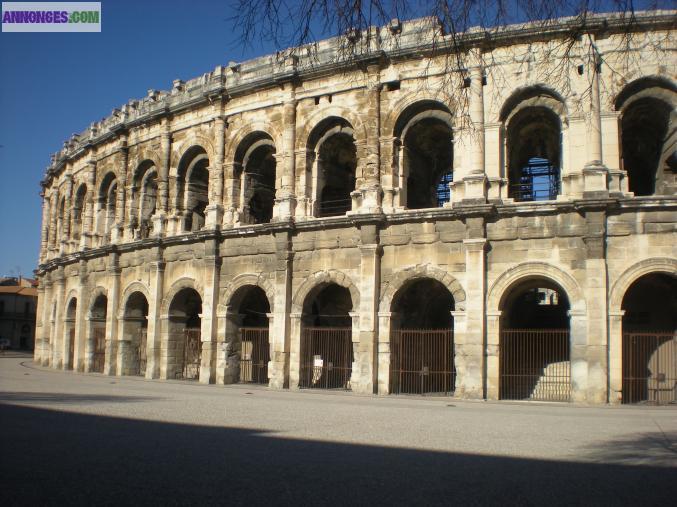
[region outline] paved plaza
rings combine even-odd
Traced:
[[[341,392],[279,391],[243,385],[219,386],[180,381],[158,381],[56,371],[35,366],[30,356],[0,355],[0,446],[2,452],[0,505],[83,504],[364,505],[383,504],[418,505],[487,504],[562,505],[671,505],[677,495],[677,409],[673,407],[586,407],[558,404],[470,402],[447,398],[364,396]]]

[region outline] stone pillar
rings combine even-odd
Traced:
[[[150,292],[147,335],[147,357],[146,378],[153,379],[160,377],[160,354],[162,334],[161,311],[162,303],[164,295],[164,274],[165,266],[162,251],[158,249],[155,253],[155,259],[150,265]]]
[[[569,317],[570,333],[570,357],[571,379],[571,401],[584,404],[587,400],[587,393],[589,385],[588,360],[587,325],[585,312],[580,310],[570,310],[568,313]]]
[[[609,355],[608,375],[609,379],[609,388],[608,403],[616,405],[622,403],[622,322],[625,310],[609,310],[609,327],[608,331]]]
[[[469,167],[463,179],[464,185],[464,193],[463,200],[473,203],[478,202],[486,202],[487,192],[487,180],[485,172],[485,144],[484,121],[483,70],[481,51],[473,50],[471,56],[473,65],[470,69],[469,104],[469,133],[470,139],[466,140],[469,144]]]
[[[47,322],[44,318],[44,309],[46,305],[45,296],[45,280],[44,275],[38,277],[36,315],[34,347],[33,361],[37,364],[41,364],[42,358],[44,351],[43,345],[44,343],[44,328]],[[44,211],[44,202],[43,204],[43,213]]]
[[[85,316],[87,312],[87,306],[91,302],[85,299],[85,294],[89,295],[88,278],[88,270],[87,261],[83,259],[79,263],[79,286],[75,320],[74,359],[74,363],[73,369],[80,372],[86,371],[87,358],[86,335],[86,325]]]
[[[274,283],[274,300],[271,305],[274,317],[270,334],[270,344],[271,350],[270,361],[268,370],[270,387],[278,389],[292,386],[297,387],[298,383],[300,328],[293,328],[290,318],[291,304],[293,262],[294,255],[292,247],[291,233],[287,230],[275,233],[276,255],[276,265]],[[295,385],[291,378],[291,369],[295,367]],[[296,354],[292,354],[292,350],[296,350]]]
[[[607,302],[607,288],[608,284],[605,254],[606,234],[606,214],[604,210],[593,210],[585,212],[586,224],[586,231],[583,239],[586,249],[584,286],[584,297],[587,304],[587,326],[585,330],[585,341],[581,336],[576,346],[585,346],[585,350],[576,351],[579,358],[584,357],[587,367],[587,379],[585,392],[580,392],[576,394],[577,401],[586,401],[592,403],[603,403],[607,401]],[[572,302],[572,309],[582,312],[583,308],[574,308],[576,303]]]
[[[56,314],[55,307],[55,288],[53,280],[53,273],[49,272],[45,274],[45,301],[44,316],[43,351],[40,363],[43,366],[51,366],[52,352],[52,343],[55,339]]]
[[[308,159],[310,152],[305,149],[294,151],[296,180],[296,190],[295,188],[297,202],[294,215],[296,220],[303,220],[308,217],[312,216],[309,211],[312,201],[312,197],[309,193],[312,177],[310,173],[312,167],[308,168]]]
[[[111,238],[112,242],[117,242],[122,241],[124,234],[125,219],[126,201],[125,203],[128,169],[128,154],[127,135],[120,136],[118,152],[120,160],[120,165],[118,175],[115,216],[115,225],[111,233]]]
[[[236,176],[240,169],[240,165],[235,163],[224,163],[225,187],[224,200],[225,210],[223,218],[223,227],[231,227],[239,221],[239,201],[240,187],[239,182]]]
[[[463,240],[466,265],[466,291],[465,314],[461,305],[457,306],[453,314],[454,325],[455,362],[457,375],[455,392],[458,397],[480,399],[484,397],[484,376],[485,372],[484,355],[485,351],[484,332],[485,287],[486,281],[485,253],[487,245],[486,239],[481,237],[474,237],[474,223],[469,230],[471,238]],[[474,220],[481,221],[481,218],[467,220]]]
[[[106,345],[104,369],[104,374],[109,375],[115,375],[117,370],[116,364],[117,352],[117,344],[118,318],[120,291],[120,277],[121,271],[119,265],[119,254],[116,250],[109,254],[109,268],[108,272],[111,283],[107,299],[106,328]]]
[[[41,234],[41,241],[39,257],[40,264],[46,260],[49,246],[50,207],[48,198],[45,195],[44,189],[40,194],[42,199],[42,211]]]
[[[94,229],[94,219],[95,197],[97,193],[95,190],[96,178],[96,162],[91,158],[87,163],[86,169],[87,177],[87,186],[88,190],[87,197],[87,201],[85,210],[81,236],[83,238],[81,241],[81,246],[87,248],[93,246],[93,239],[96,233]]]
[[[232,308],[224,305],[219,308],[218,319],[218,342],[216,365],[216,378],[215,380],[217,384],[229,384],[238,383],[240,376],[240,365],[241,345],[238,333],[244,316],[235,312]]]
[[[55,273],[56,285],[55,294],[56,302],[55,331],[52,338],[51,349],[52,356],[51,359],[51,366],[56,369],[61,369],[63,365],[62,348],[63,338],[62,334],[63,330],[63,311],[65,292],[65,275],[63,266],[59,266]]]
[[[205,242],[204,273],[204,283],[202,307],[201,330],[202,351],[199,378],[199,383],[215,383],[215,374],[217,331],[217,324],[216,311],[218,303],[221,259],[219,252],[219,245],[217,239],[210,239]]]
[[[398,316],[393,312],[385,311],[378,313],[379,324],[378,325],[378,351],[377,366],[378,388],[378,394],[390,394],[390,377],[391,355],[391,331],[399,327]]]
[[[583,169],[584,191],[583,196],[595,198],[608,196],[607,168],[603,165],[601,123],[601,111],[599,77],[602,65],[601,58],[594,43],[592,35],[590,35],[591,46],[588,50],[594,59],[590,74],[591,79],[590,86],[590,99],[586,116],[586,128],[587,132],[586,139],[587,162]]]
[[[223,220],[224,210],[223,204],[224,182],[224,166],[226,118],[220,114],[215,120],[215,145],[216,149],[215,160],[210,163],[209,173],[210,179],[209,204],[206,209],[206,223],[205,227],[208,229],[220,229]]]
[[[152,217],[153,227],[153,236],[158,237],[163,236],[168,212],[169,200],[169,191],[168,184],[171,156],[171,133],[168,119],[163,118],[162,123],[162,129],[160,142],[161,148],[161,164],[159,168],[158,179],[158,203],[155,215]]]
[[[300,348],[302,325],[302,312],[293,312],[289,314],[290,320],[289,357],[288,363],[289,379],[289,389],[299,389],[300,373],[300,365],[301,353]],[[271,377],[271,388],[273,379]]]
[[[485,395],[487,400],[498,400],[500,395],[499,391],[500,379],[500,326],[501,310],[497,311],[487,311],[486,316],[486,369],[485,378],[486,386]]]
[[[51,194],[50,201],[50,211],[49,234],[49,250],[54,251],[57,246],[57,229],[58,207],[58,192],[56,192]]]
[[[67,251],[67,245],[71,238],[70,237],[72,210],[73,179],[71,174],[65,174],[65,197],[64,216],[62,222],[61,238],[59,238],[61,245],[61,253]]]
[[[363,115],[366,129],[365,163],[362,167],[362,174],[357,175],[358,188],[353,193],[353,200],[357,200],[357,211],[363,213],[381,213],[382,193],[380,179],[380,94],[381,90],[379,65],[370,65],[367,69],[367,91],[366,110]],[[351,209],[355,210],[355,203]]]
[[[277,166],[281,174],[275,179],[280,182],[277,186],[274,213],[274,220],[286,220],[295,215],[296,204],[295,185],[295,160],[296,108],[297,104],[293,84],[289,83],[290,97],[284,104],[283,109],[283,119],[282,150],[281,157],[278,158],[278,162],[282,162]]]
[[[369,394],[375,393],[378,385],[377,364],[378,344],[377,346],[378,326],[377,316],[380,290],[380,266],[382,250],[379,244],[378,229],[377,224],[365,224],[360,229],[360,301],[357,325],[359,331],[358,336],[357,350],[354,359],[355,363],[352,373],[351,385],[354,392]]]

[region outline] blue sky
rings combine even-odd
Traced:
[[[30,276],[37,263],[40,234],[41,208],[39,183],[51,156],[72,133],[80,132],[93,121],[103,118],[130,99],[144,97],[149,89],[169,89],[173,79],[190,79],[232,60],[243,60],[279,49],[261,44],[244,49],[238,44],[237,33],[228,19],[233,15],[230,2],[221,0],[166,0],[103,0],[102,5],[102,33],[0,33],[0,231],[0,275],[17,275]],[[636,8],[644,7],[643,0],[635,2]]]
[[[149,88],[168,89],[175,78],[190,79],[232,60],[241,60],[271,52],[274,48],[259,46],[244,50],[239,47],[228,18],[232,15],[228,2],[193,0],[189,2],[151,0],[142,2],[103,0],[102,5],[102,33],[0,33],[0,112],[0,276],[14,274],[19,270],[25,276],[30,276],[37,264],[41,218],[40,181],[51,156],[72,133],[80,132],[92,122],[102,118],[131,98],[142,98]]]

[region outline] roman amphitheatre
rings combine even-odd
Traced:
[[[193,80],[175,80],[168,91],[150,90],[68,140],[52,158],[44,179],[35,362],[50,368],[221,384],[256,383],[275,389],[333,389],[380,395],[443,395],[475,399],[541,400],[598,403],[677,403],[677,59],[675,51],[675,11],[638,12],[630,29],[617,15],[593,15],[571,44],[564,44],[574,27],[566,18],[543,26],[515,25],[490,33],[470,31],[464,38],[462,66],[450,62],[451,39],[428,20],[399,21],[353,36],[360,51],[342,58],[340,38],[247,61],[218,66]]]

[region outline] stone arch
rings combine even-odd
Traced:
[[[383,122],[382,131],[385,133],[390,133],[395,136],[398,123],[405,113],[412,108],[418,108],[417,105],[420,104],[424,110],[426,104],[434,105],[438,106],[433,109],[441,111],[446,110],[451,118],[450,128],[455,128],[454,108],[442,101],[438,97],[433,94],[420,94],[413,91],[397,101],[391,108]],[[446,124],[449,120],[445,118],[444,120]]]
[[[620,275],[611,288],[609,300],[609,312],[621,312],[621,307],[624,296],[634,282],[643,276],[652,273],[664,273],[677,276],[677,259],[671,258],[649,258],[636,263],[629,267]]]
[[[172,283],[168,291],[166,292],[162,302],[161,313],[162,318],[168,315],[171,303],[175,296],[182,290],[187,288],[194,289],[199,295],[204,302],[204,298],[203,296],[204,292],[201,284],[194,279],[187,277],[181,277]]]
[[[79,301],[80,297],[79,298],[79,293],[77,289],[71,289],[66,296],[64,300],[64,308],[67,309],[72,299],[76,299],[76,301]]]
[[[162,165],[159,155],[154,151],[147,148],[140,148],[133,159],[130,157],[131,177],[133,181],[138,175],[139,171],[150,163],[151,164],[158,168]],[[132,162],[133,160],[137,162]]]
[[[425,265],[419,265],[404,269],[396,273],[385,285],[382,290],[379,308],[379,312],[390,312],[394,295],[410,280],[427,278],[436,280],[443,284],[449,291],[452,295],[456,307],[456,311],[465,311],[466,294],[460,282],[449,273],[439,268],[426,263]]]
[[[231,303],[232,298],[239,289],[245,286],[256,286],[261,288],[265,293],[268,299],[272,313],[274,310],[274,289],[273,285],[268,278],[264,277],[262,274],[244,273],[235,277],[221,293],[219,300],[220,301],[219,310],[225,310]]]
[[[297,150],[304,150],[308,148],[308,144],[311,133],[325,120],[331,117],[336,117],[348,122],[353,127],[355,142],[358,143],[365,142],[367,137],[366,128],[360,116],[347,108],[333,105],[318,110],[310,115],[306,120],[303,128],[297,137]]]
[[[353,311],[358,311],[360,303],[360,294],[358,289],[349,276],[339,270],[331,269],[329,270],[316,272],[308,277],[306,279],[297,290],[292,301],[292,312],[298,313],[302,312],[304,303],[309,294],[320,285],[325,284],[334,283],[349,290],[353,307]]]
[[[528,107],[544,107],[552,110],[560,118],[563,128],[568,125],[568,111],[565,98],[552,88],[544,84],[537,84],[517,88],[512,92],[504,102],[500,110],[498,120],[507,124],[512,117],[522,109]]]
[[[257,121],[258,122],[248,123],[238,128],[230,139],[226,143],[224,160],[228,163],[232,163],[236,162],[235,157],[239,146],[249,137],[258,133],[264,134],[271,138],[275,146],[277,147],[282,145],[281,134],[277,128],[271,123],[267,122]]]
[[[175,175],[178,167],[178,163],[181,159],[192,147],[199,146],[206,152],[210,162],[216,159],[214,144],[211,138],[202,134],[189,133],[186,138],[176,143],[172,143],[172,158],[177,161],[175,166],[173,163],[170,169],[170,176]]]
[[[587,307],[583,292],[574,278],[559,267],[543,262],[525,262],[508,269],[499,276],[490,287],[487,297],[487,313],[494,313],[499,312],[506,297],[515,286],[528,278],[545,278],[555,283],[565,292],[569,301],[571,312],[585,313]]]
[[[138,292],[142,293],[147,300],[150,301],[150,292],[146,285],[139,281],[134,281],[129,284],[124,289],[120,298],[119,315],[121,319],[123,314],[129,298],[133,293]]]
[[[91,311],[92,307],[99,296],[103,296],[108,298],[107,289],[102,286],[96,286],[91,292],[88,299],[86,308],[87,310],[87,314],[91,316]]]
[[[677,97],[677,84],[671,79],[665,76],[655,75],[646,75],[638,78],[625,85],[613,99],[613,108],[619,111],[626,108],[631,102],[637,99],[639,95],[650,94],[653,96],[659,95],[659,97],[671,103],[674,108]]]

